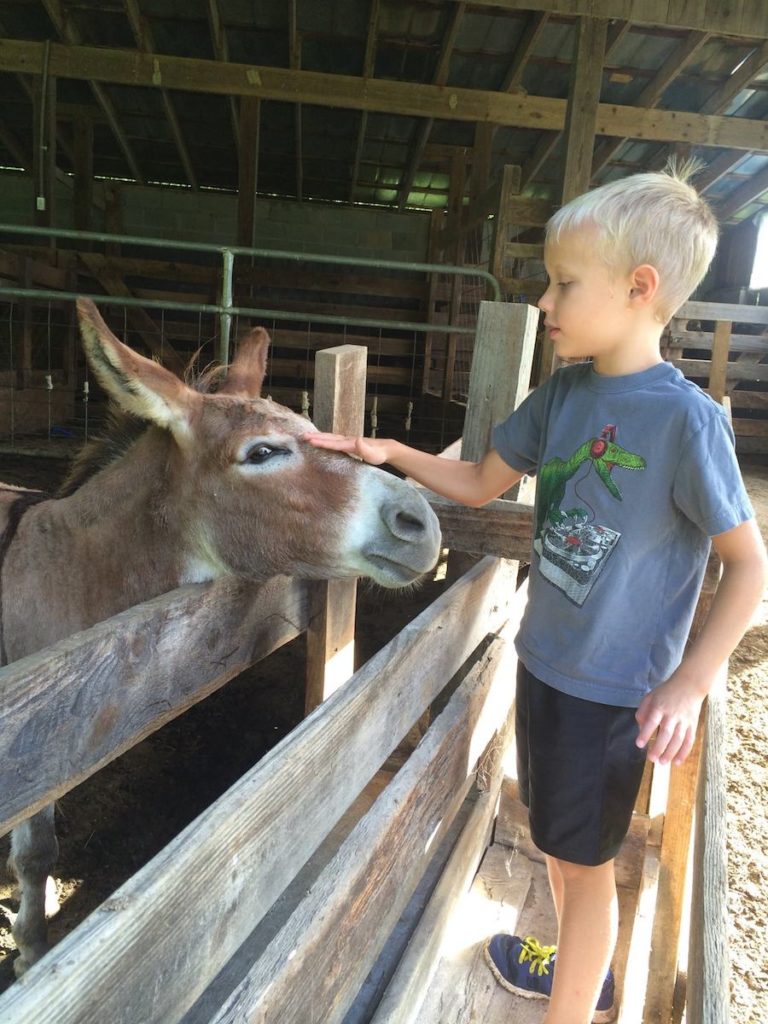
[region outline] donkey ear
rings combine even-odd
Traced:
[[[106,325],[91,299],[78,298],[77,305],[81,333],[88,361],[99,381],[111,397],[128,413],[170,430],[179,437],[189,433],[191,417],[200,397],[179,379],[159,364],[140,355],[118,340]]]
[[[267,352],[270,341],[268,333],[262,327],[255,327],[240,340],[237,355],[229,367],[225,381],[217,392],[249,398],[259,398],[266,370]]]

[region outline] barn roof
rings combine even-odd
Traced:
[[[744,220],[768,204],[768,6],[761,0],[739,4],[653,4],[621,0],[279,0],[4,0],[0,13],[0,167],[32,171],[35,145],[35,81],[56,78],[57,166],[65,176],[75,173],[79,127],[93,126],[93,170],[97,177],[177,185],[184,188],[237,191],[241,152],[258,154],[258,193],[319,200],[427,208],[446,206],[452,157],[462,153],[471,161],[482,124],[492,124],[490,168],[521,164],[523,195],[557,199],[563,174],[562,130],[574,59],[577,15],[589,13],[609,20],[592,182],[596,183],[658,165],[680,144],[707,163],[698,183],[717,204],[722,220]]]

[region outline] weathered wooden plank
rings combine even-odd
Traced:
[[[313,613],[307,633],[307,656],[305,710],[308,714],[336,689],[350,678],[354,671],[355,610],[357,587],[357,580],[323,580],[314,582],[310,586]],[[367,348],[359,346],[344,345],[318,352],[315,361],[316,375],[314,421],[319,430],[350,435],[361,435],[364,429]]]
[[[739,437],[768,438],[768,419],[762,420],[758,419],[736,418],[732,421],[734,433]]]
[[[480,508],[469,508],[458,504],[433,492],[425,490],[424,494],[438,517],[443,535],[444,545],[453,550],[475,555],[491,554],[503,558],[526,561],[530,560],[533,520],[533,506],[526,503],[497,499]]]
[[[726,365],[726,380],[731,381],[763,381],[768,380],[768,364],[744,364],[730,361]],[[674,360],[674,364],[683,372],[686,377],[709,378],[710,360],[699,360],[682,358]]]
[[[135,607],[63,641],[9,665],[0,672],[0,828],[4,832],[34,811],[62,795],[96,770],[252,664],[299,634],[308,624],[308,604],[304,585],[282,579],[259,586],[229,579],[208,585],[189,585]]]
[[[638,886],[636,908],[626,955],[622,985],[622,995],[616,1024],[642,1024],[646,990],[649,982],[648,969],[654,918],[656,911],[660,865],[659,848],[662,822],[660,817],[652,822],[643,858],[640,882]]]
[[[704,745],[696,808],[695,844],[692,871],[690,938],[688,962],[686,1011],[688,1024],[727,1024],[730,984],[729,979],[727,889],[728,885],[728,866],[726,836],[726,786],[724,753],[726,749],[726,729],[725,698],[727,669],[724,665],[716,684],[707,699],[704,726]]]
[[[440,949],[452,915],[459,901],[471,884],[480,858],[485,851],[493,821],[497,793],[495,789],[481,795],[477,801],[436,887],[405,953],[371,1020],[371,1024],[405,1024],[419,1019],[420,1006],[438,964]]]
[[[505,757],[514,729],[514,705],[511,701],[506,720],[500,724],[493,742],[493,755],[487,770],[483,767],[478,773],[478,784],[484,788],[453,850],[440,880],[370,1024],[413,1024],[421,1018],[421,1007],[438,966],[441,948],[447,935],[453,913],[470,888],[479,863],[485,853],[494,819],[504,770]],[[517,600],[518,613],[507,623],[501,635],[511,647],[518,626],[522,600]],[[511,664],[504,671],[510,675]]]
[[[680,330],[673,329],[671,333],[673,342],[681,347],[706,350],[711,350],[715,335],[711,332]],[[739,334],[731,334],[731,351],[738,352],[749,352],[768,356],[768,338],[757,335]]]
[[[709,395],[718,402],[722,402],[726,392],[726,378],[728,363],[728,358],[732,329],[732,322],[720,320],[716,323],[715,328],[708,387]]]
[[[760,306],[726,303],[719,303],[700,301],[688,301],[675,312],[675,319],[712,321],[725,320],[735,323],[751,323],[768,325],[768,306]]]
[[[402,1016],[393,1019],[424,1024],[464,1024],[468,1022],[487,1022],[489,1008],[501,990],[485,963],[483,952],[484,941],[492,934],[504,931],[516,934],[524,906],[531,893],[533,875],[540,872],[540,865],[533,865],[522,855],[494,844],[487,851],[470,891],[465,893],[455,916],[445,934],[435,974],[416,1013],[409,1014],[404,1006]],[[504,1022],[517,1021],[517,1016],[511,1016],[507,1004]],[[505,1003],[512,998],[504,991]]]
[[[513,698],[508,682],[509,667],[516,660],[511,644],[496,638],[472,670],[409,759],[366,817],[361,821],[286,926],[214,1018],[215,1024],[278,1020],[283,1024],[306,1024],[308,1007],[325,1024],[340,1024],[431,857],[431,848],[447,825],[447,811],[499,727],[505,724]],[[345,948],[355,955],[339,955]]]
[[[499,628],[506,616],[508,586],[501,585],[504,564],[487,558],[463,577],[359,670],[350,682],[316,710],[234,786],[0,998],[0,1021],[46,1024],[165,1024],[178,1020],[245,939],[420,714],[487,632]]]

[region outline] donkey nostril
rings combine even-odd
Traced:
[[[400,511],[395,516],[396,533],[403,537],[416,535],[424,531],[425,525],[421,519],[411,513]]]

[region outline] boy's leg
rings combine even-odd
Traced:
[[[608,969],[616,940],[618,924],[618,909],[613,860],[597,866],[579,865],[547,856],[547,865],[559,922],[556,965],[550,1001],[543,1024],[589,1024],[592,1019]]]

